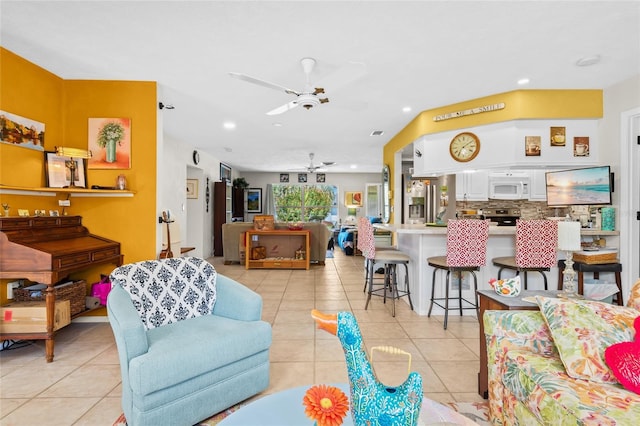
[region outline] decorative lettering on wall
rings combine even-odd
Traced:
[[[505,103],[495,103],[497,104],[492,104],[469,109],[465,110],[459,111],[438,115],[433,117],[433,120],[437,122],[455,118],[487,112],[489,112],[504,109],[505,107]]]

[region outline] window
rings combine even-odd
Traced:
[[[273,184],[273,197],[275,208],[275,219],[280,222],[315,221],[330,220],[332,216],[337,215],[337,197],[338,191],[337,187],[330,185],[299,185]]]

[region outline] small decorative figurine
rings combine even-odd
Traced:
[[[344,350],[350,385],[350,405],[354,425],[365,425],[406,426],[417,425],[423,398],[422,379],[421,375],[416,372],[409,373],[408,378],[398,387],[387,386],[377,380],[365,351],[358,324],[351,312],[340,312],[336,314],[325,314],[313,309],[311,314],[319,328],[337,336],[341,343]]]

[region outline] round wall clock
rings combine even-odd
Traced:
[[[194,150],[192,156],[194,164],[197,165],[199,163],[200,159],[200,158],[199,154],[197,150]]]
[[[475,134],[468,132],[464,132],[455,136],[450,143],[450,154],[453,159],[459,162],[467,162],[473,160],[478,155],[480,148],[480,140]]]

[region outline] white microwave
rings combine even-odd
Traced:
[[[530,178],[528,173],[518,172],[507,172],[499,173],[489,173],[489,199],[512,200],[529,199],[530,189]]]

